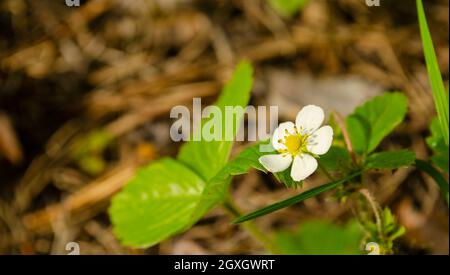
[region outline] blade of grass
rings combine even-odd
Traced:
[[[422,0],[416,0],[419,22],[420,29],[422,40],[425,58],[434,100],[442,133],[446,144],[449,145],[449,110],[448,99],[437,60],[431,36],[428,26]]]
[[[437,169],[427,162],[417,159],[416,160],[415,162],[417,167],[418,168],[429,175],[429,176],[433,178],[434,180],[438,185],[447,203],[448,206],[449,204],[449,185],[445,178],[444,177]]]
[[[286,207],[291,206],[298,203],[327,191],[331,190],[361,174],[361,172],[357,172],[347,177],[315,188],[314,188],[292,197],[260,209],[256,211],[240,217],[233,221],[234,224],[240,223],[257,218],[258,217],[268,214]]]

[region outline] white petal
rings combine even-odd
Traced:
[[[287,169],[290,165],[292,161],[292,156],[289,154],[268,154],[270,155],[265,155],[259,158],[259,162],[270,172],[274,173],[283,171]]]
[[[324,111],[320,107],[313,105],[309,105],[304,107],[303,107],[299,113],[297,114],[296,121],[296,125],[298,130],[302,129],[302,134],[309,134],[313,132],[319,128],[323,122],[324,120]]]
[[[321,155],[322,155],[328,152],[328,151],[331,146],[333,138],[333,129],[329,126],[327,125],[322,127],[309,136],[307,142],[308,142],[307,147],[308,151],[314,154]]]
[[[318,165],[317,161],[315,158],[308,154],[300,154],[295,157],[293,163],[291,171],[291,176],[294,181],[300,181],[305,179],[309,176],[317,169]]]
[[[277,150],[286,149],[285,145],[279,142],[280,140],[284,140],[284,138],[287,134],[286,133],[286,129],[288,133],[293,134],[295,133],[295,127],[294,123],[290,122],[285,122],[280,124],[279,124],[278,128],[276,128],[273,134],[272,139],[272,146]]]

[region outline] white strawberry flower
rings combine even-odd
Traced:
[[[318,168],[318,163],[316,159],[320,155],[327,153],[332,144],[333,136],[333,129],[328,125],[321,127],[325,117],[322,108],[313,105],[306,106],[297,114],[295,124],[292,122],[285,122],[280,124],[273,134],[272,139],[272,145],[279,154],[273,154],[265,155],[259,158],[259,162],[270,172],[275,173],[283,171],[292,166],[290,175],[294,181],[302,181],[312,174]]]

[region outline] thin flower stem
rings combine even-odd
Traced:
[[[270,251],[273,254],[280,254],[280,251],[272,241],[272,240],[265,235],[252,221],[249,221],[242,223],[242,226],[257,240],[264,246],[266,250]],[[228,197],[223,204],[223,206],[227,212],[236,218],[242,216],[242,214],[240,210],[234,202],[230,197]]]
[[[335,115],[336,121],[340,128],[341,128],[344,139],[344,141],[346,145],[346,147],[354,163],[357,164],[357,158],[355,153],[354,152],[349,135],[347,130],[345,126],[344,120],[341,115],[337,112],[335,112]]]
[[[375,199],[372,195],[369,190],[364,188],[359,190],[359,193],[363,195],[363,196],[367,201],[371,207],[375,217],[376,221],[377,228],[381,238],[383,233],[382,227],[383,229],[383,224],[382,220],[380,216],[380,208],[378,204],[375,200]]]

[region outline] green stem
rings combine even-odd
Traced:
[[[278,247],[273,243],[271,239],[266,236],[252,221],[249,221],[242,223],[242,226],[257,240],[269,251],[273,254],[280,254]],[[235,218],[242,216],[242,214],[240,210],[231,198],[228,196],[223,204],[224,208]]]

